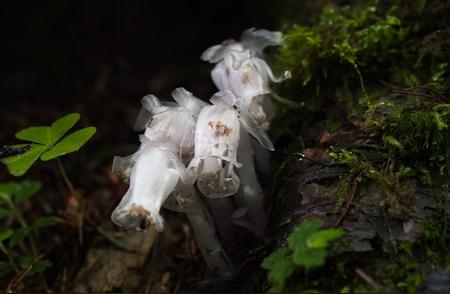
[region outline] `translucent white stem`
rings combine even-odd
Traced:
[[[235,239],[233,226],[231,218],[232,214],[236,208],[233,202],[232,197],[227,197],[225,198],[207,198],[205,199],[212,214],[216,229],[217,229],[219,238],[226,247],[231,246],[236,243]]]
[[[234,268],[228,256],[217,237],[213,221],[207,209],[193,186],[179,185],[177,188],[178,193],[182,193],[182,197],[176,197],[177,201],[182,209],[186,214],[192,226],[197,243],[208,267],[215,271],[221,278],[228,279],[232,278],[235,272]],[[186,206],[186,197],[188,197],[190,205]]]
[[[256,175],[255,164],[253,156],[254,154],[251,144],[249,134],[244,131],[241,134],[241,139],[238,151],[238,160],[243,164],[241,169],[238,170],[238,174],[241,182],[240,188],[238,193],[235,197],[238,208],[233,214],[232,219],[235,224],[248,228],[256,235],[259,237],[263,237],[267,221],[267,212],[264,206],[264,194]]]

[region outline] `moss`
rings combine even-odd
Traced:
[[[355,274],[355,268],[362,268],[384,287],[383,292],[401,291],[410,293],[418,291],[427,275],[439,266],[450,267],[448,213],[444,209],[449,202],[450,150],[450,71],[449,67],[450,53],[448,46],[450,42],[449,4],[436,0],[422,0],[416,1],[396,0],[374,1],[345,1],[348,5],[326,5],[329,1],[317,2],[305,10],[311,13],[295,12],[301,9],[294,1],[288,1],[289,13],[284,18],[285,45],[275,53],[275,63],[279,70],[290,69],[294,79],[276,86],[276,90],[281,96],[301,102],[302,108],[293,109],[278,103],[278,115],[273,123],[272,135],[280,147],[286,147],[294,152],[317,145],[319,136],[324,130],[337,135],[344,130],[353,132],[359,144],[368,142],[377,149],[377,156],[373,158],[369,152],[348,146],[329,149],[332,159],[343,166],[343,175],[331,185],[337,188],[337,215],[341,214],[343,205],[349,200],[353,185],[357,183],[355,202],[359,206],[370,200],[389,217],[405,217],[415,215],[416,188],[429,188],[443,193],[434,193],[439,204],[434,217],[425,218],[419,238],[416,242],[385,241],[380,237],[374,239],[372,252],[365,254],[338,255],[330,259],[325,267],[307,274],[297,273],[298,283],[291,285],[293,291],[311,289],[327,292],[374,292],[373,288]],[[276,183],[283,183],[283,173],[278,173]],[[336,109],[343,110],[344,115],[336,116]]]
[[[286,45],[279,51],[278,58],[279,66],[293,70],[293,87],[303,86],[306,94],[313,95],[341,94],[336,99],[347,100],[348,91],[356,86],[364,90],[361,72],[382,74],[380,71],[381,67],[372,68],[372,65],[400,55],[399,49],[393,49],[404,40],[406,34],[400,25],[400,20],[392,14],[397,8],[393,7],[387,12],[381,11],[375,6],[360,7],[356,10],[349,7],[340,7],[326,6],[323,11],[315,27],[308,27],[293,25],[287,30],[284,38]],[[336,91],[343,87],[348,88],[343,91]]]
[[[334,134],[337,133],[343,129],[342,122],[336,118],[332,118],[332,119],[325,121],[325,124],[324,129],[328,131],[330,134]]]
[[[390,0],[392,1],[371,1],[367,3],[356,2],[349,6],[324,5],[319,16],[314,12],[305,25],[291,24],[285,25],[285,45],[279,49],[275,56],[275,63],[279,70],[290,69],[293,74],[293,79],[277,86],[276,91],[287,98],[302,102],[304,107],[294,110],[282,105],[279,108],[279,115],[274,123],[276,129],[273,133],[278,139],[285,133],[303,133],[321,117],[322,108],[335,104],[345,109],[347,113],[353,114],[361,98],[366,99],[379,93],[383,86],[382,82],[408,87],[427,86],[443,98],[450,88],[448,59],[450,61],[450,51],[445,49],[450,42],[450,33],[448,16],[448,7],[439,1],[419,1],[414,3]],[[291,0],[287,5],[291,14],[304,8],[299,5],[296,9]],[[433,21],[425,21],[423,16],[432,16]],[[381,95],[375,95],[375,100],[379,99]],[[317,4],[312,11],[318,11]]]
[[[390,255],[381,260],[377,260],[377,268],[374,270],[376,279],[384,286],[384,290],[388,292],[395,291],[395,290],[410,293],[415,293],[422,284],[425,276],[425,274],[421,264],[416,261],[414,256],[409,252],[404,250],[401,246],[400,249],[395,255]],[[409,244],[405,248],[411,248]]]
[[[380,208],[385,209],[386,213],[393,215],[399,215],[406,216],[410,215],[414,212],[415,206],[414,190],[415,188],[414,182],[408,179],[410,168],[401,167],[399,168],[392,164],[385,166],[382,164],[376,164],[357,156],[350,151],[343,149],[338,152],[330,152],[330,157],[344,165],[348,166],[348,171],[346,175],[342,177],[338,183],[337,198],[337,210],[341,210],[343,202],[346,202],[352,186],[355,181],[358,182],[357,199],[367,202],[376,202]],[[366,190],[371,185],[375,185],[377,191],[381,193],[373,193]]]
[[[392,148],[392,151],[398,156],[403,156],[402,161],[406,164],[412,166],[421,179],[422,183],[430,185],[434,183],[441,184],[446,182],[450,173],[450,138],[449,126],[450,122],[450,104],[439,104],[428,109],[406,109],[395,115],[388,116],[380,127],[380,131],[385,136],[389,136],[399,143],[400,148]]]

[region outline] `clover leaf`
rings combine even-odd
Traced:
[[[20,176],[26,173],[36,160],[39,158],[43,161],[47,161],[79,150],[96,132],[96,127],[87,127],[72,133],[63,138],[63,136],[80,120],[80,114],[76,113],[72,113],[57,120],[49,126],[37,126],[24,129],[16,133],[15,137],[24,141],[31,142],[30,147],[25,153],[1,159],[0,161],[7,165],[9,172],[15,176]]]
[[[288,239],[288,246],[292,253],[293,262],[297,265],[303,267],[307,270],[313,268],[322,266],[324,264],[327,254],[326,249],[330,240],[331,241],[340,238],[344,233],[342,229],[330,229],[320,230],[324,223],[324,221],[320,219],[313,219],[302,222],[293,232]]]
[[[12,236],[13,235],[13,231],[10,229],[5,229],[7,230],[0,231],[0,242],[2,242],[6,240]]]
[[[10,239],[9,246],[11,248],[18,244],[19,243],[24,239],[26,238],[29,233],[30,233],[31,229],[26,227],[22,227],[16,230],[15,230]]]
[[[43,183],[36,181],[25,180],[16,184],[15,197],[15,204],[19,204],[23,202],[29,198],[34,195],[41,189]]]
[[[328,254],[327,249],[329,242],[333,241],[341,237],[345,232],[340,228],[321,229],[324,225],[324,221],[320,219],[307,219],[302,222],[290,235],[287,240],[287,244],[284,244],[263,260],[261,267],[268,271],[268,280],[273,284],[269,291],[278,293],[283,291],[286,283],[296,270],[301,268],[307,272],[312,269],[317,268],[324,265]]]
[[[261,264],[262,268],[269,271],[268,276],[269,279],[273,284],[272,288],[268,291],[274,293],[281,292],[284,286],[285,281],[292,275],[296,268],[289,258],[287,258],[287,253],[285,248],[280,248],[275,251],[269,256],[265,258]]]
[[[0,202],[5,201],[10,201],[14,193],[15,193],[16,187],[17,184],[13,182],[10,182],[6,183],[0,183]]]

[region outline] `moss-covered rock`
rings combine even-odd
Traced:
[[[294,291],[307,290],[355,292],[366,291],[399,291],[411,293],[421,290],[430,273],[439,268],[448,268],[450,261],[450,192],[449,188],[450,164],[450,68],[450,31],[449,20],[450,4],[443,1],[392,1],[371,1],[369,5],[351,1],[345,5],[322,5],[321,12],[317,5],[307,7],[313,12],[305,21],[305,13],[294,13],[302,8],[288,1],[289,15],[283,18],[285,31],[285,45],[275,55],[277,67],[292,70],[293,80],[276,87],[280,95],[299,102],[302,106],[296,109],[278,104],[278,115],[272,126],[272,134],[291,156],[287,159],[281,158],[272,193],[271,245],[276,248],[282,245],[293,229],[306,218],[321,217],[328,226],[343,227],[347,232],[343,239],[336,243],[325,266],[318,270],[309,271],[299,268],[287,282],[286,288]],[[302,151],[309,159],[294,156]]]

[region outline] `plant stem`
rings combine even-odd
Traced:
[[[79,196],[76,192],[72,183],[67,175],[60,159],[57,156],[56,160],[58,165],[59,171],[63,179],[69,190],[71,194],[79,200]]]
[[[358,64],[354,61],[349,62],[352,64],[358,76],[360,82],[360,86],[361,86],[364,98],[368,99],[368,97],[366,89],[364,83],[363,77],[358,65],[356,65]]]
[[[24,218],[20,212],[15,205],[13,201],[8,201],[8,203],[10,207],[17,219],[21,226],[26,229],[29,229],[29,227]],[[34,237],[31,232],[30,234],[28,234],[29,239],[32,250],[33,256],[36,257],[37,255],[37,248],[36,243],[34,239]]]
[[[11,255],[10,251],[0,242],[0,249],[6,256],[7,254],[8,259],[10,263],[13,267],[14,271],[18,274],[20,274],[20,271]]]
[[[80,194],[77,193],[62,164],[62,163],[58,156],[56,159],[58,166],[59,171],[72,196],[75,197],[75,198],[80,206],[80,212],[78,222],[78,232],[80,245],[84,244],[83,243],[83,232],[84,214],[85,204]]]
[[[20,224],[23,228],[30,229],[23,216],[19,210],[18,210],[13,201],[9,200],[8,203],[10,207],[17,219]],[[33,234],[32,230],[28,235],[29,240],[34,258],[38,258],[38,254],[36,242],[33,235]],[[48,293],[49,289],[43,273],[39,273],[39,276],[46,292]]]

